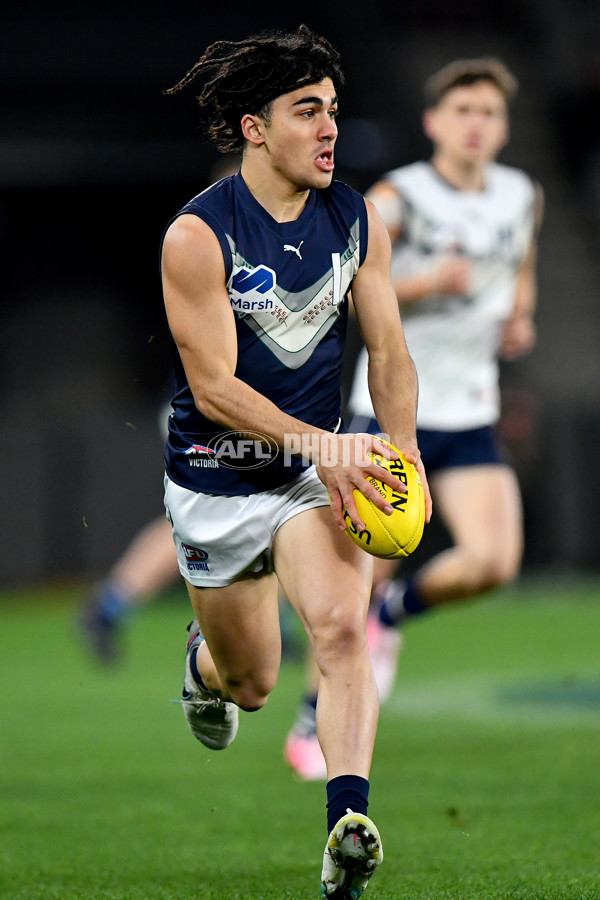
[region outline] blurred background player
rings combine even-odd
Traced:
[[[392,170],[367,193],[386,223],[393,244],[392,277],[402,315],[407,343],[416,365],[419,380],[418,441],[437,510],[454,545],[430,559],[411,576],[401,580],[392,577],[397,563],[375,559],[374,586],[369,625],[371,656],[382,700],[392,688],[400,644],[398,625],[435,607],[476,597],[515,578],[519,570],[523,548],[521,501],[516,475],[503,456],[494,430],[500,414],[498,359],[513,360],[530,350],[535,343],[536,237],[542,220],[543,192],[523,171],[494,162],[509,135],[508,104],[517,91],[517,81],[500,60],[482,58],[454,61],[432,76],[425,85],[426,105],[422,126],[433,145],[432,159]],[[317,682],[309,678],[309,688],[283,750],[288,763],[304,778],[323,778],[323,765],[314,731],[314,710]],[[352,418],[349,431],[376,433],[380,430],[369,399],[367,380],[368,361],[364,349],[359,353],[349,403]]]

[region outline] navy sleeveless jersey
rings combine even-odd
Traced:
[[[224,257],[228,293],[236,324],[238,346],[237,377],[268,398],[284,412],[318,428],[334,430],[340,419],[340,390],[347,317],[347,295],[353,279],[365,257],[367,245],[367,216],[363,198],[347,185],[334,181],[328,189],[311,191],[306,206],[297,220],[280,224],[256,201],[239,173],[221,180],[191,200],[178,214],[195,214],[205,221],[218,237]],[[307,467],[298,456],[291,458],[255,440],[228,432],[227,427],[207,419],[196,408],[178,352],[175,352],[176,393],[173,399],[165,455],[167,475],[176,483],[191,490],[224,495],[249,494],[278,487],[297,477]]]

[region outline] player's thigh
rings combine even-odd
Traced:
[[[193,608],[215,664],[222,678],[237,681],[261,675],[267,680],[272,681],[278,671],[281,657],[281,640],[279,620],[278,585],[276,575],[270,574],[244,577],[224,587],[214,588],[198,588],[186,582]]]
[[[275,569],[284,591],[303,622],[310,637],[324,628],[342,628],[346,625],[356,631],[361,627],[366,617],[372,581],[373,558],[355,545],[336,526],[329,506],[321,506],[303,512],[287,520],[277,531],[273,545]]]
[[[505,465],[478,465],[450,468],[436,472],[431,482],[437,509],[448,529],[455,544],[479,556],[488,557],[500,553],[508,560],[514,561],[521,557],[522,545],[522,511],[519,487],[515,474],[511,468]]]

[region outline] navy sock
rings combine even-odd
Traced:
[[[379,610],[379,616],[381,623],[389,627],[400,625],[408,617],[421,614],[426,611],[428,607],[414,582],[414,578],[410,577],[404,581],[398,580],[392,581],[387,589],[385,598]]]
[[[317,704],[318,700],[318,692],[310,693],[305,695],[305,701],[306,705],[311,707],[316,713]]]
[[[195,647],[191,653],[190,658],[190,667],[192,675],[197,684],[204,690],[210,693],[210,691],[207,687],[203,680],[201,675],[198,670],[196,662],[196,658],[198,647]]]
[[[407,578],[403,602],[405,611],[408,616],[418,615],[426,611],[428,607],[424,600],[421,593],[412,578]]]
[[[370,784],[368,780],[360,776],[354,775],[342,775],[332,779],[326,784],[327,800],[327,822],[328,834],[332,831],[339,819],[346,815],[347,809],[366,816],[367,812]]]
[[[110,624],[114,623],[123,618],[130,611],[131,599],[129,593],[121,589],[115,584],[110,581],[105,581],[98,586],[96,590],[96,598],[98,614],[103,621]]]

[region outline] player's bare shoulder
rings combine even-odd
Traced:
[[[377,266],[381,264],[381,254],[391,257],[391,242],[388,228],[375,202],[367,197],[364,200],[367,213],[369,234],[368,235],[368,245],[366,263],[372,266]]]
[[[206,222],[194,214],[184,213],[179,216],[169,225],[164,237],[162,249],[162,266],[163,278],[167,280],[174,279],[178,281],[184,280],[188,277],[196,279],[200,272],[204,281],[212,280],[211,276],[220,281],[224,281],[224,271],[223,258],[217,236]]]
[[[487,169],[487,176],[490,187],[495,196],[503,199],[505,203],[511,202],[516,203],[521,202],[527,204],[534,204],[537,193],[537,186],[533,178],[522,169],[495,162],[490,164]]]
[[[163,242],[163,259],[166,255],[175,256],[190,249],[195,249],[206,242],[210,243],[216,239],[214,232],[199,216],[189,213],[183,213],[173,220],[166,230]]]
[[[402,201],[400,193],[394,185],[387,179],[382,179],[374,184],[365,195],[365,200],[374,204],[385,226],[392,241],[396,240],[400,235],[402,227]]]

